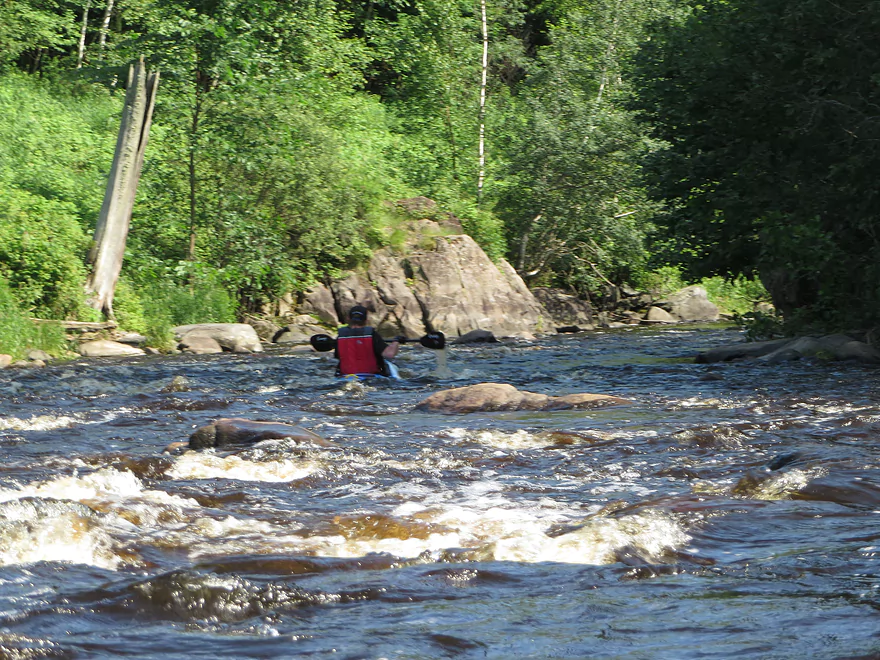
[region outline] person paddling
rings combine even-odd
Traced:
[[[396,378],[396,367],[387,361],[397,356],[400,344],[397,339],[386,342],[375,329],[367,325],[367,309],[360,305],[355,305],[349,311],[349,325],[339,328],[334,355],[339,361],[337,368],[337,376],[360,375],[379,375]]]

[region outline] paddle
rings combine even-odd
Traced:
[[[394,338],[401,343],[417,342],[426,348],[434,350],[442,350],[446,345],[444,333],[438,331],[429,333],[418,339],[409,339],[405,337],[398,337]],[[327,352],[335,349],[337,340],[325,334],[315,334],[310,339],[310,343],[315,350],[319,352]]]

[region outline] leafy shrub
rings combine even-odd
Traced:
[[[78,318],[86,312],[84,285],[86,274],[83,258],[87,244],[87,238],[75,218],[74,208],[70,204],[46,199],[23,191],[5,187],[0,183],[0,275],[6,278],[19,304],[25,309],[39,316],[49,318]]]
[[[761,341],[778,338],[786,336],[783,320],[778,314],[769,314],[758,311],[752,311],[742,315],[735,313],[733,317],[735,322],[745,329],[745,337],[747,341]]]
[[[146,336],[150,345],[163,350],[173,349],[174,341],[172,330],[173,326],[199,323],[219,323],[234,322],[236,315],[235,300],[225,288],[212,279],[202,280],[190,286],[161,282],[139,286],[122,277],[115,292],[114,309],[119,325],[124,329],[140,333]]]
[[[753,312],[757,304],[761,302],[768,302],[770,298],[769,294],[759,280],[746,278],[741,276],[731,280],[718,276],[702,279],[699,284],[706,289],[709,299],[718,306],[722,312],[741,314],[747,314]]]
[[[6,280],[0,276],[0,353],[10,354],[15,359],[20,359],[25,357],[28,350],[39,349],[55,356],[63,355],[66,351],[66,339],[62,328],[56,324],[37,324],[29,320],[25,312],[21,309]]]
[[[465,232],[473,238],[493,261],[497,261],[504,256],[507,249],[503,221],[492,213],[478,208],[475,204],[465,201],[461,201],[451,205],[452,213],[460,218]]]
[[[654,292],[660,296],[666,296],[687,286],[683,278],[681,269],[677,266],[672,265],[668,265],[657,268],[653,271],[644,274],[636,281],[636,286],[643,289]]]

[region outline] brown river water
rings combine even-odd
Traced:
[[[261,355],[177,356],[71,362],[33,371],[0,370],[0,658],[646,658],[880,658],[880,368],[855,364],[802,361],[770,366],[755,361],[703,366],[692,361],[697,351],[741,340],[737,331],[720,327],[682,327],[664,330],[622,330],[448,349],[448,374],[438,376],[436,354],[408,344],[396,361],[406,381],[362,384],[336,381],[330,355],[269,349]],[[414,406],[433,391],[489,381],[547,394],[593,392],[627,397],[633,405],[593,410],[449,415],[417,411]],[[221,416],[297,423],[338,444],[330,448],[273,440],[234,450],[165,454],[162,449]]]

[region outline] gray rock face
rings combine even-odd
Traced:
[[[412,256],[409,261],[414,281],[414,291],[423,311],[426,324],[430,330],[438,330],[453,336],[460,336],[476,329],[488,330],[497,336],[522,336],[536,331],[544,311],[511,266],[503,261],[496,266],[469,235],[455,235],[436,239],[436,250]]]
[[[332,291],[325,285],[319,284],[306,291],[303,301],[297,308],[299,313],[313,316],[323,323],[332,326],[338,325],[340,321]]]
[[[719,317],[719,309],[712,303],[708,299],[706,290],[702,287],[695,285],[682,289],[671,295],[665,301],[661,301],[655,304],[667,311],[674,317],[683,322],[710,321],[717,321]]]
[[[188,448],[195,449],[220,448],[237,445],[250,444],[269,439],[291,438],[295,440],[325,446],[337,446],[305,428],[284,423],[253,421],[239,418],[222,418],[198,429],[189,437]]]
[[[286,326],[277,331],[272,339],[272,342],[286,344],[308,344],[311,336],[316,334],[327,333],[325,329],[316,323],[314,317],[307,315],[298,315]]]
[[[190,341],[197,336],[209,337],[218,343],[223,349],[237,353],[260,352],[264,349],[254,328],[247,324],[204,323],[173,327],[172,331],[182,344],[184,339]]]
[[[562,290],[544,287],[537,287],[531,290],[538,302],[542,304],[548,315],[545,324],[555,329],[564,328],[571,332],[575,327],[579,330],[589,330],[594,328],[593,308],[588,301],[582,300]]]
[[[146,353],[141,349],[118,342],[107,340],[95,340],[82,343],[78,348],[78,352],[85,357],[113,357],[143,355]]]
[[[646,319],[651,322],[660,323],[673,323],[677,322],[677,319],[665,310],[659,307],[653,306],[647,311]]]
[[[178,344],[178,349],[182,352],[201,355],[222,353],[223,349],[219,343],[211,337],[206,335],[195,333],[190,333],[182,337]]]
[[[482,383],[480,384],[438,392],[417,404],[418,409],[440,412],[459,413],[526,410],[560,410],[578,408],[590,408],[611,405],[624,405],[632,402],[615,396],[584,393],[566,395],[557,397],[517,390],[510,384]]]
[[[347,323],[346,313],[355,304],[362,304],[371,312],[368,322],[384,336],[404,335],[414,337],[438,330],[454,338],[475,330],[485,330],[499,337],[512,336],[528,337],[539,330],[546,312],[515,271],[507,262],[493,263],[472,238],[463,234],[444,236],[442,227],[426,219],[420,223],[422,240],[403,257],[386,248],[375,252],[366,274],[353,273],[326,286],[315,287],[308,292],[297,311],[302,314],[311,314],[330,326]],[[422,243],[433,243],[432,249],[425,249]]]

